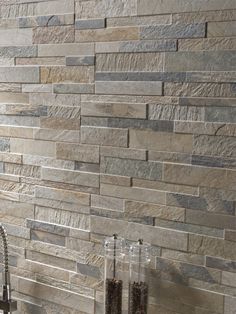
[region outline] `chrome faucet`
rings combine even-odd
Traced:
[[[0,310],[2,310],[4,314],[11,313],[17,310],[17,302],[12,300],[11,297],[11,285],[10,281],[9,262],[8,264],[9,259],[8,248],[7,233],[4,227],[0,223],[0,234],[2,238],[3,250],[3,262],[4,266],[3,275],[3,292],[2,297],[0,300]]]

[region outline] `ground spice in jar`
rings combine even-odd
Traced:
[[[148,306],[148,285],[144,282],[139,282],[141,283],[135,282],[129,284],[129,314],[147,314]]]
[[[118,280],[114,278],[115,279],[106,279],[106,292],[105,310],[105,314],[122,314],[122,288],[123,284],[122,280]]]

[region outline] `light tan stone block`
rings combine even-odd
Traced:
[[[56,150],[57,158],[64,159],[75,160],[84,162],[95,163],[99,163],[99,147],[95,146],[85,145],[65,144],[61,143],[57,143]]]
[[[168,151],[185,152],[190,153],[192,150],[192,135],[183,135],[168,133],[156,132],[152,131],[140,130],[130,130],[130,147],[134,148],[151,149],[155,149],[163,151]]]
[[[54,26],[52,27],[46,27],[48,28],[43,27],[39,27],[34,29],[33,36],[33,43],[36,44],[47,44],[68,43],[72,43],[74,40],[74,27],[70,26]]]
[[[36,186],[35,191],[35,196],[40,198],[53,199],[62,201],[70,203],[80,204],[85,205],[89,205],[90,201],[90,199],[89,194],[74,191],[58,189],[51,188],[39,186]]]
[[[99,94],[103,94],[124,95],[124,94],[131,95],[162,95],[162,82],[144,81],[146,82],[140,81],[131,81],[127,82],[119,81],[96,81],[95,86],[95,93]]]
[[[103,195],[117,197],[127,199],[131,199],[141,201],[147,201],[153,203],[165,204],[165,192],[152,190],[145,189],[132,187],[117,186],[115,185],[101,184],[101,194]]]
[[[86,67],[82,66],[80,67],[62,67],[58,66],[60,67],[42,67],[41,70],[41,83],[47,84],[50,83],[55,83],[68,81],[69,82],[79,82],[81,83],[92,82],[94,78],[94,68],[92,67]]]
[[[75,41],[78,42],[95,42],[112,41],[133,40],[138,40],[139,38],[139,32],[138,28],[134,27],[125,28],[120,28],[114,27],[116,28],[97,29],[93,30],[79,30],[75,31]]]
[[[10,148],[12,152],[24,154],[40,155],[50,157],[55,157],[56,153],[56,147],[55,143],[51,142],[35,140],[21,139],[13,139],[13,137],[10,141]]]
[[[221,0],[210,0],[206,2],[201,0],[200,1],[184,0],[180,0],[177,2],[174,0],[165,0],[164,2],[161,0],[138,0],[138,15],[144,15],[159,14],[187,12],[198,11],[205,11],[222,10],[222,4]],[[225,9],[235,9],[235,4],[234,0],[228,0],[224,2],[223,7]]]
[[[94,44],[92,43],[63,43],[61,44],[52,44],[38,45],[38,56],[41,57],[58,57],[76,55],[93,55],[94,53]]]
[[[128,132],[126,129],[104,128],[88,127],[82,126],[81,129],[81,142],[85,144],[89,144],[106,146],[127,147],[128,143]]]
[[[178,47],[179,51],[205,51],[228,50],[235,50],[236,48],[236,38],[222,38],[218,37],[220,38],[214,38],[194,39],[180,39],[178,42]]]
[[[236,23],[235,21],[231,21],[229,22],[210,22],[208,23],[207,36],[210,37],[232,37],[236,36]]]
[[[81,107],[81,114],[85,116],[93,116],[110,117],[139,118],[143,118],[145,119],[147,114],[146,111],[146,104],[139,104],[113,103],[91,102],[82,102]]]
[[[91,187],[99,187],[99,175],[95,174],[78,171],[74,171],[58,169],[43,167],[42,170],[42,179],[45,180],[50,181],[61,182],[70,184],[86,186]]]
[[[32,44],[32,29],[9,29],[5,30],[0,30],[0,41],[1,45],[5,46],[30,45]]]
[[[164,53],[128,53],[118,54],[114,53],[112,54],[97,54],[96,59],[96,71],[100,72],[123,71],[163,71]]]

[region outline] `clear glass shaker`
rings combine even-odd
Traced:
[[[129,290],[129,309],[128,314],[147,314],[148,308],[149,279],[150,250],[150,244],[144,243],[141,238],[137,243],[132,244],[129,251],[130,259],[130,267]]]
[[[122,314],[122,303],[123,281],[122,279],[123,275],[123,269],[124,261],[125,253],[124,255],[125,247],[125,242],[123,238],[119,237],[115,233],[113,236],[105,239],[105,270],[104,274],[105,296],[105,305],[104,303],[105,310],[105,314]]]

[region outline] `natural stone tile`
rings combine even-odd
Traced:
[[[148,160],[155,161],[162,161],[178,163],[191,164],[191,155],[189,154],[176,153],[168,152],[157,151],[149,150],[148,153]]]
[[[235,171],[230,171],[223,169],[218,169],[207,167],[194,166],[173,164],[164,164],[164,180],[168,181],[173,183],[190,184],[194,186],[200,186],[204,187],[230,189],[235,190],[234,183],[235,179],[232,177],[235,175]]]
[[[164,3],[160,0],[147,0],[149,1],[142,0],[138,0],[138,14],[141,15],[160,14],[173,13],[177,13],[197,11],[202,11],[221,10],[222,8],[222,3],[218,0],[211,0],[209,1],[203,6],[201,2],[197,1],[185,0],[180,0],[177,4],[175,1],[171,0],[166,0]],[[229,0],[224,3],[224,9],[235,9],[235,4],[233,0]]]
[[[140,52],[153,52],[172,51],[176,51],[177,49],[177,41],[172,39],[167,40],[163,39],[164,40],[157,40],[127,41],[117,42],[119,41],[113,42],[99,42],[95,44],[95,47],[96,53],[116,53],[121,52],[125,53],[129,52],[131,53]]]
[[[199,51],[203,50],[207,51],[226,50],[235,50],[236,48],[236,39],[232,37],[233,38],[224,38],[218,37],[220,38],[212,38],[192,39],[180,39],[178,42],[178,47],[179,51]]]
[[[45,106],[67,106],[76,107],[80,105],[81,96],[79,95],[73,95],[69,94],[65,95],[47,94],[39,94],[35,93],[30,95],[30,102],[32,105]]]
[[[127,159],[122,159],[109,157],[105,157],[101,159],[101,171],[102,173],[113,174],[124,176],[143,178],[145,179],[154,180],[160,179],[162,175],[162,165],[161,163],[153,162],[142,161]]]
[[[165,204],[165,192],[163,192],[152,190],[137,188],[122,186],[111,185],[105,184],[101,184],[101,195],[110,196],[128,199],[132,199],[134,200],[155,203]]]
[[[101,278],[102,276],[101,272],[99,268],[99,267],[94,266],[90,265],[83,264],[81,263],[77,263],[77,272],[87,276],[98,278]]]
[[[235,124],[216,123],[204,122],[189,122],[175,121],[175,125],[174,129],[176,133],[186,133],[204,135],[216,135],[235,136],[236,134],[236,129]]]
[[[168,221],[157,218],[155,220],[155,226],[163,227],[164,228],[168,228],[176,230],[180,230],[191,233],[205,235],[214,237],[223,238],[223,230],[215,228],[199,225],[191,224],[190,222],[186,223],[182,222]]]
[[[212,237],[203,236],[191,234],[189,234],[189,252],[197,253],[198,254],[209,255],[226,259],[230,259],[235,260],[235,248],[236,244],[234,242],[226,241],[225,240]]]
[[[167,191],[175,193],[180,193],[193,195],[197,195],[199,194],[199,190],[198,188],[185,185],[171,184],[165,182],[159,181],[150,181],[141,179],[137,179],[133,178],[132,181],[132,186],[136,187],[140,187],[145,188],[157,190]],[[188,196],[186,195],[185,195],[186,197]]]
[[[64,83],[66,84],[60,83],[62,84],[54,84],[53,89],[54,93],[59,94],[87,94],[85,93],[91,94],[89,93],[94,93],[94,88],[95,88],[94,84],[78,83]]]
[[[203,107],[186,106],[166,105],[161,105],[157,104],[157,105],[152,104],[150,105],[149,106],[149,119],[154,120],[178,120],[199,121],[203,121],[205,117],[205,108]]]
[[[183,262],[190,263],[196,265],[204,265],[205,261],[204,257],[201,255],[194,254],[188,253],[172,250],[166,249],[162,249],[162,253],[161,256],[168,259],[181,261]]]
[[[129,220],[130,221],[135,221],[142,218],[144,219],[148,217],[154,218],[158,218],[167,220],[180,221],[184,221],[185,215],[185,209],[181,208],[167,206],[135,201],[126,200],[125,203],[125,209],[124,213],[125,215],[125,219]]]
[[[236,287],[236,274],[229,272],[223,271],[222,274],[222,284],[227,286]]]
[[[226,296],[225,299],[224,307],[225,311],[224,313],[227,314],[234,314],[235,310],[236,302],[236,298],[231,298],[233,297]]]
[[[113,27],[115,28],[108,28],[92,30],[76,30],[75,33],[75,41],[78,42],[97,42],[112,41],[133,40],[138,40],[139,38],[139,29],[136,27],[123,28],[119,28]]]
[[[74,171],[58,169],[43,167],[42,170],[42,179],[44,180],[51,181],[69,183],[67,184],[81,185],[93,187],[99,187],[99,177],[97,174],[85,173],[87,172]]]
[[[8,223],[4,222],[3,225],[6,228],[8,236],[9,235],[15,236],[26,239],[30,239],[30,231],[27,226],[27,228],[20,226],[14,225],[16,224]]]
[[[83,115],[82,119],[81,124],[87,126],[99,126],[117,128],[141,129],[147,129],[162,132],[160,131],[167,132],[173,132],[173,121],[161,120],[156,120],[136,119],[124,118],[126,119],[120,118],[104,118],[84,117]]]
[[[123,72],[134,71],[163,71],[164,56],[163,53],[126,53],[118,54],[96,54],[96,71],[98,72],[125,71]]]
[[[95,79],[97,81],[168,81],[181,82],[186,81],[186,73],[182,72],[178,73],[158,72],[96,72]],[[229,76],[233,78],[233,75],[229,74]]]
[[[179,100],[179,105],[181,105],[188,106],[186,105],[193,106],[207,106],[205,107],[212,106],[216,106],[216,103],[220,108],[221,106],[226,107],[234,107],[235,101],[235,99],[233,98],[217,98],[211,97],[207,98],[201,97],[181,97]]]
[[[42,231],[63,236],[68,236],[69,234],[69,228],[66,228],[66,227],[53,224],[39,221],[35,220],[27,219],[26,225],[29,229]]]
[[[183,135],[177,134],[156,132],[145,130],[132,130],[131,128],[129,138],[131,148],[153,149],[157,149],[163,151],[174,151],[183,153],[187,153],[192,151],[192,137],[188,135]]]
[[[27,94],[18,93],[0,92],[0,102],[3,103],[27,103],[29,100],[29,95]]]
[[[125,176],[109,175],[105,174],[101,174],[100,177],[100,183],[115,185],[127,186],[131,186],[131,178]]]
[[[145,240],[146,241],[154,245],[162,246],[170,248],[174,246],[182,250],[185,250],[187,246],[187,233],[176,231],[174,231],[162,228],[148,226],[140,224],[124,222],[95,216],[91,216],[91,231],[100,234],[110,234],[112,229],[112,232],[116,232],[119,234],[123,234],[125,238],[131,240],[135,240],[138,234],[142,234]],[[172,241],[168,240],[172,237]]]
[[[236,156],[236,142],[234,138],[235,137],[229,137],[217,136],[199,135],[195,135],[193,139],[193,154],[212,156],[232,157],[235,158]]]
[[[197,196],[191,196],[182,194],[172,193],[167,193],[166,200],[166,204],[169,205],[174,206],[181,207],[198,210],[207,210],[207,203],[205,199]]]
[[[36,92],[39,93],[48,93],[52,92],[52,85],[50,84],[22,84],[22,92],[27,93],[32,93]]]
[[[146,160],[147,158],[147,154],[146,150],[139,150],[127,148],[121,148],[106,146],[102,147],[100,147],[100,154],[101,156],[105,156],[121,158],[127,159],[142,160]]]
[[[37,47],[35,46],[20,46],[20,44],[19,42],[19,46],[5,46],[7,47],[1,46],[0,49],[0,56],[4,58],[10,58],[19,57],[17,58],[26,57],[36,57],[37,55]],[[6,44],[9,45],[9,43]]]
[[[124,202],[122,199],[111,197],[96,195],[92,195],[91,198],[91,207],[107,209],[109,209],[117,211],[123,211],[124,207]]]
[[[212,213],[204,213],[198,214],[200,213],[193,210],[187,210],[186,215],[186,221],[187,223],[191,223],[208,226],[209,227],[213,227],[221,229],[226,228],[231,229],[235,229],[236,227],[236,220],[234,216],[227,215],[223,215]]]
[[[21,165],[10,163],[5,163],[5,173],[10,174],[16,175],[18,176],[27,177],[40,178],[40,167],[28,165]]]
[[[89,194],[74,191],[58,189],[46,187],[39,186],[35,186],[35,196],[38,198],[52,199],[65,202],[84,205],[89,205],[90,201],[90,199]]]
[[[89,219],[88,215],[81,214],[77,212],[66,210],[55,209],[46,207],[39,206],[37,205],[35,209],[35,219],[41,221],[49,223],[58,225],[67,226],[84,230],[87,230],[89,227]]]
[[[70,56],[66,57],[66,65],[69,66],[90,66],[95,65],[95,57],[93,56]]]
[[[33,34],[33,43],[36,44],[48,44],[67,43],[72,43],[74,40],[75,36],[74,31],[74,27],[70,26],[53,26],[47,28],[43,27],[39,27],[34,29]]]
[[[21,67],[1,67],[0,70],[0,82],[7,82],[26,83],[38,83],[39,81],[39,69],[36,67],[27,67],[29,68]]]
[[[145,119],[147,115],[147,108],[146,104],[142,104],[134,103],[136,104],[126,103],[113,103],[91,102],[82,102],[81,107],[81,114],[85,116],[91,116],[112,117],[134,118],[143,118]]]
[[[81,142],[85,144],[89,144],[106,146],[110,146],[127,147],[128,143],[128,131],[124,129],[99,128],[93,127],[88,127],[82,126],[81,129]]]
[[[225,230],[225,239],[229,241],[233,241],[236,242],[236,231],[232,230]]]
[[[60,246],[65,246],[65,237],[57,235],[55,235],[51,233],[43,232],[41,231],[31,230],[31,239],[37,241],[44,242],[57,245]]]
[[[167,96],[172,96],[187,97],[185,96],[196,97],[235,97],[235,93],[233,89],[233,84],[219,83],[181,83],[170,83],[168,82],[164,84],[164,95]]]
[[[207,107],[205,111],[205,120],[211,122],[219,122],[236,123],[236,107]]]
[[[38,56],[41,57],[60,57],[64,56],[81,55],[93,55],[94,53],[94,44],[90,43],[63,43],[59,44],[50,44],[38,45]]]
[[[187,72],[186,75],[186,82],[213,82],[217,83],[220,82],[224,83],[229,82],[235,82],[236,78],[236,73],[233,71],[208,71],[200,72],[202,71],[197,71],[193,72]]]
[[[75,164],[75,170],[84,171],[84,172],[99,173],[100,171],[100,166],[99,164],[83,162],[76,161]]]
[[[57,65],[65,65],[65,59],[62,57],[40,57],[38,58],[34,57],[29,58],[19,57],[20,58],[15,58],[15,61],[16,65],[44,65],[42,66],[48,65],[52,65],[50,66]]]
[[[47,15],[43,16],[27,17],[23,17],[19,18],[19,27],[22,28],[44,27],[55,26],[66,25],[70,25],[74,23],[74,15],[72,14],[66,14],[64,15]]]
[[[33,140],[23,139],[12,139],[14,138],[10,139],[10,148],[12,152],[24,154],[39,155],[41,155],[51,157],[55,157],[56,152],[56,148],[55,143],[51,142],[52,143],[36,140],[38,141]]]
[[[212,257],[208,256],[206,256],[206,266],[209,267],[216,269],[232,272],[236,272],[236,262],[222,259]]]
[[[106,81],[96,81],[95,86],[95,93],[100,94],[115,94],[140,95],[162,95],[162,82],[155,82],[151,81],[147,82],[142,82],[136,81],[132,82],[112,81],[108,82]]]
[[[56,14],[61,14],[74,13],[74,1],[72,0],[59,0],[55,1],[41,1],[36,3],[35,14],[36,15]],[[23,0],[26,2],[30,2],[31,1],[27,1]]]
[[[21,278],[18,282],[18,288],[22,293],[36,297],[40,295],[41,299],[46,301],[50,301],[63,306],[67,306],[73,309],[77,309],[79,303],[80,305],[80,309],[86,313],[93,314],[94,306],[94,301],[92,298],[68,291],[46,285],[25,279]],[[37,288],[37,293],[33,291]]]
[[[77,82],[81,83],[85,83],[93,81],[94,73],[94,69],[91,67],[82,67],[84,66],[79,67],[75,66],[69,67],[59,67],[55,66],[53,67],[41,67],[40,75],[41,79],[41,83],[56,83],[66,81],[75,83]]]
[[[196,52],[182,52],[178,51],[177,53],[166,53],[165,64],[164,68],[166,72],[191,71],[232,71],[236,69],[234,59],[234,51],[214,51],[208,52],[210,51]],[[224,60],[224,62],[221,61]]]
[[[106,21],[107,27],[132,26],[138,26],[151,25],[166,24],[170,24],[172,20],[171,19],[171,15],[165,14],[165,15],[145,16],[137,16],[125,17],[121,17],[107,18]]]
[[[172,22],[175,23],[180,23],[178,22],[185,23],[190,23],[197,22],[199,23],[217,21],[226,21],[235,20],[236,12],[236,10],[214,10],[210,11],[202,11],[188,12],[173,14],[172,18]]]
[[[236,166],[236,159],[226,158],[209,156],[193,155],[192,154],[192,159],[191,163],[194,165],[197,165],[210,167],[229,168],[235,168]]]
[[[75,9],[76,15],[79,18],[83,18],[87,19],[90,18],[113,17],[131,16],[136,15],[137,8],[136,5],[136,1],[132,0],[114,0],[110,1],[104,0],[95,1],[97,0],[93,0],[91,1],[76,1],[76,5]]]
[[[32,29],[9,29],[5,30],[0,30],[0,41],[2,46],[12,46],[31,45],[32,43]],[[5,51],[9,51],[9,49],[12,53],[14,51],[11,49],[16,49],[16,47],[7,48],[7,50],[5,47],[0,49],[4,49]],[[20,52],[24,51],[28,53],[29,53],[29,48],[22,48],[24,49]],[[30,48],[31,52],[33,48]]]
[[[99,18],[101,19],[87,19],[81,20],[83,19],[77,20],[75,22],[75,28],[78,29],[96,29],[105,28],[106,26],[106,20],[103,18]]]
[[[99,147],[95,146],[85,145],[72,144],[64,143],[57,143],[56,146],[56,154],[57,158],[64,159],[66,159],[80,161],[91,163],[99,163]]]
[[[160,273],[161,277],[167,279],[167,280],[171,278],[171,282],[172,281],[180,284],[187,283],[191,277],[192,278],[199,280],[206,281],[212,283],[219,283],[220,281],[220,272],[201,266],[175,261],[170,260],[158,257],[156,257],[156,268],[158,273]]]
[[[192,38],[205,37],[206,31],[206,27],[204,23],[201,23],[197,24],[176,24],[162,25],[146,26],[142,26],[140,30],[140,33],[141,39],[145,39],[147,40],[161,38]]]
[[[71,119],[55,117],[42,117],[40,120],[40,127],[43,128],[47,129],[72,130],[79,130],[80,128],[80,122],[78,118]]]
[[[207,34],[208,37],[232,37],[236,35],[236,30],[235,32],[236,26],[236,22],[234,21],[227,22],[229,21],[225,22],[210,22],[208,23]]]

